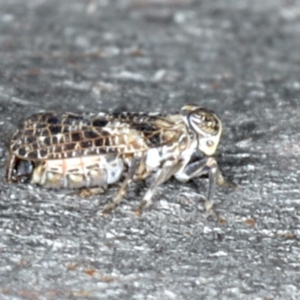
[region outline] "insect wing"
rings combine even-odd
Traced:
[[[21,159],[33,160],[41,160],[58,159],[76,157],[93,155],[118,154],[127,154],[146,151],[151,148],[158,147],[169,143],[173,143],[178,137],[178,131],[173,119],[166,116],[128,113],[110,114],[101,113],[97,114],[73,114],[69,113],[61,114],[57,114],[48,112],[35,115],[24,121],[20,129],[16,132],[12,138],[10,146],[11,152]]]

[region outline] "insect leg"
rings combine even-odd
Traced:
[[[130,166],[127,174],[125,179],[122,184],[117,194],[114,198],[112,202],[108,204],[104,207],[103,214],[107,214],[111,212],[115,207],[119,205],[122,200],[122,199],[126,192],[126,190],[128,186],[132,181],[136,170],[138,168],[139,164],[141,161],[141,157],[134,157]]]
[[[226,187],[236,187],[235,183],[227,182],[219,169],[216,159],[212,157],[206,157],[198,161],[193,162],[189,164],[182,170],[175,175],[176,178],[181,181],[187,181],[193,178],[198,177],[207,173],[209,177],[209,182],[207,199],[205,201],[205,209],[209,212],[216,216],[216,212],[213,209],[213,197],[215,192],[215,188],[216,184]]]
[[[82,198],[86,198],[94,195],[103,194],[107,191],[107,185],[105,186],[89,188],[82,188],[78,191],[73,193],[70,193],[70,195],[77,195]]]
[[[191,163],[187,165],[186,166],[183,170],[176,174],[175,175],[176,178],[180,181],[181,181],[185,182],[193,178],[198,177],[202,175],[209,174],[209,170],[214,167],[216,168],[216,172],[215,176],[216,178],[216,182],[219,186],[226,187],[236,188],[238,186],[234,183],[226,180],[223,176],[217,164],[216,160],[212,157],[206,157],[202,159]]]
[[[13,172],[16,162],[16,156],[12,154],[10,154],[8,160],[7,164],[6,165],[6,181],[9,182],[13,181]]]
[[[33,163],[29,161],[20,159],[15,156],[15,155],[11,154],[6,165],[6,178],[7,182],[26,182],[31,176],[33,169]]]
[[[178,162],[174,163],[174,161],[170,166],[170,161],[167,162],[168,165],[164,165],[156,174],[155,178],[150,187],[147,191],[140,205],[136,211],[135,212],[139,215],[143,214],[142,213],[143,209],[150,207],[152,204],[152,198],[156,188],[160,185],[166,181],[176,173],[182,167],[182,163]]]

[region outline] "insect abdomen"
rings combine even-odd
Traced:
[[[124,167],[122,160],[117,156],[112,159],[109,159],[104,156],[88,156],[86,157],[82,157],[66,159],[49,160],[45,161],[36,167],[35,168],[32,175],[31,182],[50,188],[69,188],[98,187],[105,186],[117,182],[121,177]]]

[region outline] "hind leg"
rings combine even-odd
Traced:
[[[144,209],[149,208],[152,204],[152,198],[154,194],[156,188],[160,185],[165,182],[169,179],[181,168],[182,168],[182,163],[177,161],[168,161],[156,174],[155,178],[150,187],[147,191],[139,207],[135,211],[136,215],[141,215]]]
[[[117,194],[114,198],[112,202],[106,205],[103,211],[103,214],[108,214],[118,206],[121,202],[126,192],[127,188],[133,180],[133,177],[141,161],[141,159],[140,157],[136,157],[134,158],[133,158],[132,162],[124,181],[123,182]]]
[[[6,176],[6,181],[9,182],[16,181],[13,178],[13,171],[15,167],[16,163],[16,156],[12,154],[10,154],[6,165],[6,173],[5,178]]]

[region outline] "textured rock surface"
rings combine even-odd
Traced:
[[[295,1],[226,1],[154,0],[86,1],[0,0],[0,163],[1,167],[0,198],[0,299],[9,299],[299,299],[299,208],[300,111],[299,106],[300,86],[299,75],[300,53],[300,5]],[[111,109],[144,110],[177,110],[186,102],[202,104],[216,111],[224,122],[225,131],[217,158],[225,174],[239,184],[240,189],[236,191],[218,189],[216,200],[217,209],[227,222],[220,224],[206,217],[200,200],[206,192],[207,180],[203,179],[194,183],[182,184],[172,180],[158,189],[154,208],[138,219],[131,211],[137,204],[145,190],[144,185],[133,185],[121,206],[106,219],[99,212],[117,190],[113,186],[106,195],[84,200],[61,191],[51,191],[31,185],[7,185],[4,180],[4,170],[7,153],[6,144],[21,119],[41,110],[74,111]]]

